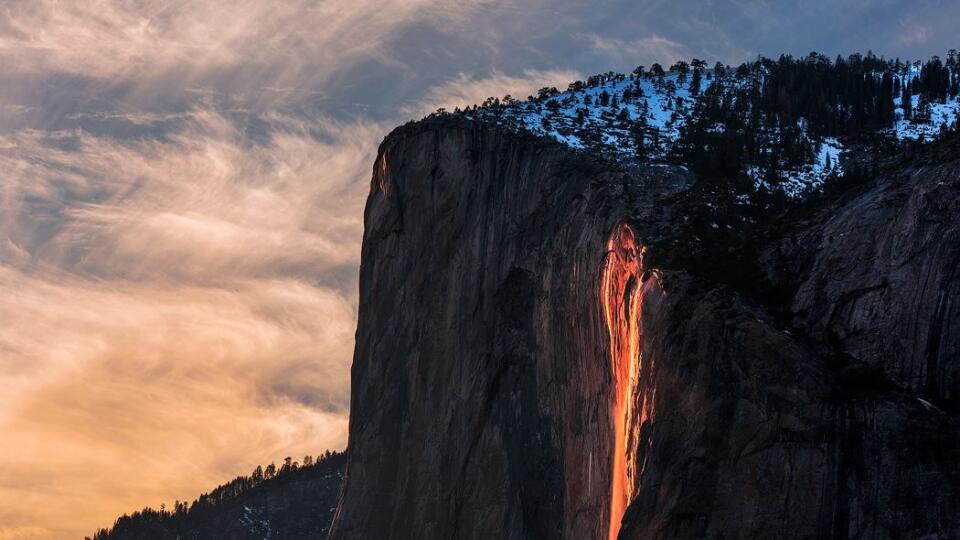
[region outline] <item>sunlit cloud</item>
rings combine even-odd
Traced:
[[[58,524],[41,537],[59,538],[108,524],[118,512],[188,498],[265,460],[344,447],[356,300],[355,279],[366,173],[383,127],[361,124],[305,123],[281,117],[271,119],[271,134],[265,142],[252,143],[214,111],[196,111],[183,130],[160,140],[120,142],[83,133],[22,132],[3,140],[0,164],[7,173],[0,192],[2,255],[0,273],[0,363],[0,427],[5,435],[0,457],[8,465],[0,475],[0,523],[12,525],[3,534],[16,538],[37,534],[36,525]],[[325,125],[336,130],[338,138],[323,140]]]
[[[447,82],[430,89],[417,107],[408,107],[403,110],[410,116],[420,116],[442,108],[451,111],[458,107],[462,109],[483,102],[486,98],[493,97],[500,98],[509,95],[515,99],[525,99],[531,95],[535,95],[537,90],[544,87],[566,88],[568,84],[579,78],[580,74],[571,70],[527,70],[518,75],[512,75],[496,72],[484,77],[474,77],[462,72]]]
[[[282,87],[286,82],[311,82],[303,70],[319,66],[329,68],[313,76],[332,76],[330,67],[342,63],[329,61],[375,51],[389,34],[409,21],[425,17],[455,17],[459,11],[444,9],[421,10],[428,0],[353,1],[347,10],[341,2],[300,0],[278,3],[252,0],[193,2],[179,0],[150,2],[122,2],[106,0],[82,0],[68,3],[55,0],[12,0],[0,12],[0,49],[12,63],[5,68],[26,72],[65,72],[105,79],[130,79],[162,74],[185,83],[228,74],[232,70],[256,73],[273,81],[274,86]]]
[[[656,62],[663,63],[665,68],[680,59],[687,59],[691,57],[688,48],[681,44],[659,35],[652,35],[638,39],[626,40],[609,37],[592,33],[579,35],[591,48],[615,59],[617,64],[632,60],[642,59],[651,63]]]
[[[28,253],[30,264],[55,266],[99,277],[132,279],[167,278],[224,282],[236,276],[283,274],[304,276],[356,262],[362,214],[364,165],[371,157],[384,128],[378,125],[343,125],[330,121],[303,122],[281,117],[270,118],[268,141],[255,144],[214,111],[196,111],[188,123],[162,140],[121,142],[84,133],[49,133],[27,131],[1,138],[0,163],[9,174],[0,192],[5,239],[9,252]],[[334,132],[338,139],[321,139]]]

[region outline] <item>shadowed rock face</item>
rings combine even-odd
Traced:
[[[822,344],[847,357],[848,361],[875,369],[897,385],[954,412],[960,411],[960,168],[955,160],[944,164],[909,167],[889,177],[806,227],[781,245],[778,257],[790,259],[786,264],[798,289],[791,307],[796,316],[795,325]]]
[[[790,304],[790,326],[776,325],[764,308],[709,280],[643,266],[643,245],[665,233],[674,219],[668,199],[691,181],[682,171],[661,167],[621,170],[547,143],[461,121],[435,119],[399,128],[381,145],[365,214],[357,349],[354,358],[348,469],[333,532],[333,538],[602,538],[619,533],[619,538],[825,538],[950,537],[960,532],[957,423],[954,409],[959,323],[956,165],[911,170],[909,182],[889,179],[803,223],[761,257],[771,282],[797,291]]]

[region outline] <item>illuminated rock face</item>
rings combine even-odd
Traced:
[[[434,122],[406,127],[385,140],[375,165],[366,214],[360,285],[359,323],[353,373],[350,456],[344,498],[337,516],[337,538],[605,538],[611,529],[611,491],[614,455],[623,474],[626,469],[625,416],[614,419],[613,402],[623,411],[631,393],[619,378],[629,379],[629,364],[620,364],[614,374],[610,351],[611,335],[601,296],[612,235],[633,233],[621,226],[636,215],[655,212],[652,202],[659,196],[643,177],[629,177],[556,146],[528,142],[464,123],[449,125]],[[633,297],[640,291],[639,242],[632,250]],[[658,187],[682,184],[682,180],[660,169]],[[622,514],[627,499],[618,499],[615,513]],[[638,346],[635,321],[631,341],[634,353]]]
[[[674,270],[644,268],[645,250],[675,220],[668,198],[689,181],[680,169],[621,170],[549,143],[456,120],[436,119],[401,127],[382,144],[365,213],[357,342],[353,368],[348,472],[335,523],[333,538],[564,538],[575,539],[738,538],[849,538],[947,536],[960,532],[960,485],[956,411],[948,410],[960,339],[956,272],[945,269],[955,252],[940,248],[913,254],[909,261],[937,283],[917,311],[921,327],[941,321],[933,349],[935,402],[919,402],[915,387],[892,378],[875,384],[868,359],[846,365],[836,354],[868,350],[854,332],[833,342],[816,336],[831,326],[828,306],[845,306],[852,295],[832,292],[832,269],[846,268],[848,277],[860,270],[834,243],[847,243],[851,254],[867,239],[841,226],[904,198],[894,188],[868,191],[798,226],[792,240],[769,246],[759,262],[774,283],[798,292],[786,314],[772,317],[765,306],[721,285]],[[902,217],[901,231],[956,240],[956,216],[947,205]],[[847,321],[878,325],[894,335],[915,336],[878,312],[901,309],[878,300],[868,312],[846,306]],[[955,172],[947,186],[956,197],[960,188]],[[854,280],[845,278],[843,290],[858,290]]]
[[[637,478],[636,448],[640,428],[646,423],[649,411],[646,396],[638,387],[642,363],[640,350],[641,336],[641,310],[646,289],[642,257],[643,249],[630,225],[622,224],[613,231],[608,243],[600,293],[605,320],[610,338],[611,369],[613,384],[610,392],[611,402],[610,412],[613,429],[609,539],[616,540],[622,519],[628,504],[632,501]]]
[[[641,273],[640,250],[632,230],[625,224],[616,229],[609,242],[602,286],[603,307],[610,338],[611,366],[613,381],[611,413],[614,439],[612,461],[610,505],[611,509],[609,537],[614,540],[619,532],[621,520],[627,505],[631,499],[633,487],[633,470],[627,466],[627,449],[629,436],[628,427],[633,414],[631,399],[639,369],[639,330],[640,278]]]
[[[371,188],[371,192],[376,192],[385,195],[389,195],[389,186],[388,182],[389,170],[389,166],[387,153],[383,152],[378,157],[375,164]]]

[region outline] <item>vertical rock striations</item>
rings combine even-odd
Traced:
[[[404,128],[383,143],[365,215],[366,227],[362,255],[360,316],[354,365],[348,474],[335,532],[341,538],[601,538],[609,527],[613,432],[610,412],[613,385],[607,325],[600,307],[600,288],[608,239],[614,228],[644,209],[627,202],[652,198],[635,178],[572,155],[562,147],[481,128],[469,123],[432,121]]]
[[[607,327],[610,337],[612,388],[610,392],[612,396],[611,414],[613,433],[609,538],[615,540],[620,530],[620,524],[627,505],[632,498],[635,474],[633,468],[628,466],[628,444],[633,441],[629,427],[634,412],[632,399],[640,364],[639,312],[641,301],[642,249],[629,225],[623,224],[615,229],[608,243],[606,259],[600,293]]]
[[[668,231],[674,219],[668,197],[690,183],[685,172],[665,167],[626,170],[573,153],[559,145],[462,120],[439,118],[401,127],[383,142],[375,167],[365,217],[357,346],[354,359],[348,468],[332,536],[336,538],[833,538],[948,537],[960,533],[956,387],[958,334],[956,164],[914,171],[911,182],[886,181],[800,225],[789,237],[766,251],[762,262],[772,282],[795,291],[785,326],[736,291],[680,271],[644,268],[644,245]],[[938,236],[952,240],[952,248],[933,241]]]

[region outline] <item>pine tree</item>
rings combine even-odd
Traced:
[[[925,124],[930,122],[932,113],[930,100],[926,94],[921,94],[920,99],[919,97],[917,108],[913,117],[915,122]]]
[[[715,63],[714,69],[714,73],[717,78],[722,78],[726,76],[726,67],[723,63],[719,61]]]
[[[697,97],[699,95],[701,88],[701,80],[703,71],[706,67],[706,61],[695,58],[691,61],[691,65],[693,72],[690,87],[690,92],[693,97]]]
[[[885,71],[883,75],[877,99],[877,112],[878,120],[877,125],[883,128],[888,127],[894,119],[894,105],[893,101],[894,95],[894,79],[892,75],[889,71]]]
[[[598,95],[598,101],[599,105],[605,107],[609,105],[610,95],[605,89]]]
[[[903,118],[909,121],[912,117],[912,94],[910,81],[904,83],[901,98],[901,106],[903,110]]]
[[[674,64],[670,69],[671,72],[677,72],[679,76],[678,77],[678,81],[681,86],[685,84],[686,78],[688,74],[690,69],[690,65],[686,62],[681,60]]]
[[[959,93],[960,95],[960,58],[956,49],[951,49],[948,53],[947,67],[949,80],[949,94],[951,98],[956,98]]]
[[[643,161],[647,156],[647,149],[645,141],[644,131],[638,123],[631,127],[631,134],[633,138],[635,155],[638,160]]]
[[[690,92],[691,96],[696,97],[699,95],[701,88],[701,72],[699,69],[695,69],[692,74],[690,86]]]

